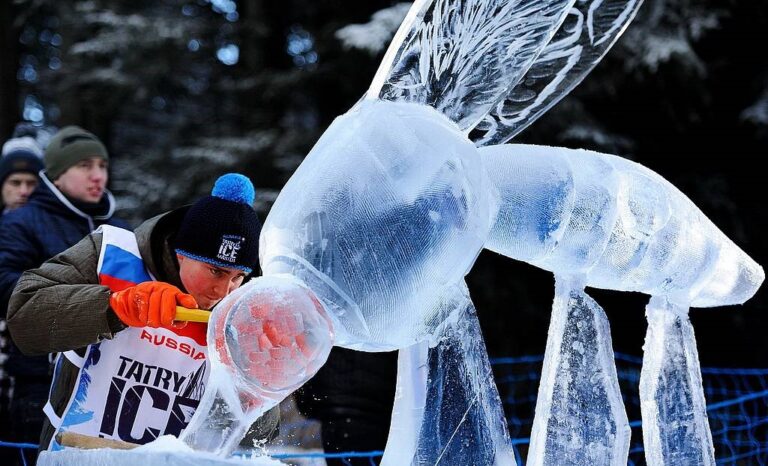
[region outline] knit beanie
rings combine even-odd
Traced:
[[[175,251],[182,256],[220,267],[234,268],[249,274],[258,266],[258,245],[261,228],[261,222],[252,206],[255,196],[255,190],[249,179],[243,175],[231,173],[222,176],[216,181],[210,196],[203,197],[193,204],[185,215],[175,239]]]
[[[23,149],[16,149],[10,151],[0,159],[0,186],[4,183],[8,176],[14,173],[23,172],[34,174],[36,177],[43,168],[43,163],[40,157],[33,152]]]
[[[5,142],[2,147],[2,155],[6,155],[19,150],[32,153],[42,160],[43,152],[35,139],[30,136],[13,137]]]
[[[68,169],[83,160],[93,157],[99,157],[108,161],[109,157],[106,148],[100,140],[93,134],[77,126],[69,126],[62,129],[51,138],[44,155],[46,173],[51,180],[55,180]]]

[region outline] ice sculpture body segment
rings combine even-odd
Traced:
[[[754,294],[764,279],[763,269],[735,245],[683,194],[659,175],[640,165],[617,157],[593,152],[540,146],[504,145],[479,149],[488,173],[500,194],[499,211],[486,244],[486,248],[557,273],[583,274],[587,286],[624,291],[636,291],[659,296],[670,296],[698,307],[717,306],[742,303]]]
[[[211,369],[208,386],[194,416],[180,437],[186,444],[197,450],[213,452],[228,457],[258,417],[276,405],[315,374],[324,363],[333,344],[331,323],[321,305],[305,287],[292,277],[270,276],[255,280],[226,297],[213,312],[208,330],[209,354]]]
[[[591,465],[626,466],[629,448],[630,430],[618,383],[608,321],[601,307],[585,294],[578,282],[571,279],[558,278],[547,346],[532,431],[527,465],[567,466]]]

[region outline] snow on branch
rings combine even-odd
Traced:
[[[753,104],[744,110],[740,115],[741,120],[751,123],[757,126],[768,126],[768,89],[767,87],[758,100]]]
[[[399,26],[402,22],[413,3],[399,3],[391,7],[378,11],[371,16],[371,21],[364,24],[352,24],[344,27],[338,30],[335,35],[342,43],[345,48],[350,49],[360,49],[375,55],[384,50],[393,37]]]

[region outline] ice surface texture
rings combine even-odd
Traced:
[[[641,292],[656,296],[668,296],[671,300],[699,307],[718,306],[743,303],[754,294],[764,279],[764,270],[728,239],[687,197],[659,175],[640,165],[618,157],[581,150],[529,145],[502,145],[479,149],[484,163],[499,193],[501,206],[485,248],[554,272],[584,275],[586,285],[600,288]]]
[[[693,329],[688,317],[688,309],[670,303],[660,298],[652,298],[646,309],[648,326],[644,349],[644,357],[640,381],[640,396],[646,461],[650,465],[715,466],[713,442],[708,423],[697,350]]]
[[[522,76],[553,35],[576,0],[487,0],[483,1],[449,0],[425,0],[416,2],[401,26],[381,64],[368,93],[369,98],[430,105],[458,124],[463,131],[475,126],[505,94],[512,84]]]
[[[527,462],[531,466],[547,465],[558,466],[626,466],[631,434],[618,383],[608,321],[601,307],[583,292],[583,284],[558,277],[549,334],[540,384]]]
[[[482,122],[475,137],[477,146],[504,143],[511,139],[555,104],[580,82],[601,59],[615,42],[635,15],[642,2],[638,0],[582,0],[575,3],[557,32],[522,78],[508,91],[505,97]]]

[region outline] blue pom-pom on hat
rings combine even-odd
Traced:
[[[229,173],[218,178],[212,190],[211,195],[229,201],[245,204],[249,206],[253,205],[255,198],[255,188],[249,179],[244,175],[233,173]]]
[[[249,179],[241,174],[230,173],[220,177],[215,183],[210,195],[202,197],[189,207],[179,227],[174,240],[174,249],[178,254],[192,259],[221,267],[237,269],[249,273],[258,268],[258,246],[261,229],[261,223],[253,206],[255,195],[255,188]]]

